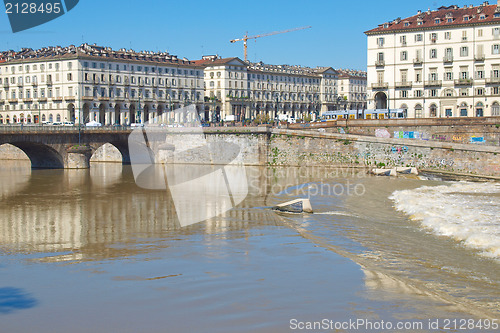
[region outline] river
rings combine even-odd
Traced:
[[[441,329],[455,320],[471,320],[475,325],[500,319],[500,184],[491,182],[445,181],[439,178],[377,177],[353,169],[246,167],[248,194],[232,209],[224,208],[220,215],[212,217],[207,200],[195,195],[183,198],[188,216],[200,216],[199,212],[207,212],[208,220],[184,226],[179,223],[178,205],[167,190],[148,190],[137,186],[130,167],[111,163],[93,163],[89,170],[32,170],[27,161],[2,161],[0,165],[0,332],[287,332],[328,319],[332,327],[316,327],[318,332],[355,320],[376,323],[420,322],[422,327],[412,331],[431,332],[430,322],[438,321]],[[310,198],[315,214],[290,214],[273,212],[268,207],[304,196]],[[178,173],[190,173],[190,167],[184,166]],[[342,326],[337,331],[354,331]]]

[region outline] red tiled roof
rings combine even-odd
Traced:
[[[494,17],[495,13],[500,14],[500,6],[495,5],[491,5],[471,7],[464,7],[460,8],[456,6],[441,7],[434,11],[423,12],[414,16],[399,20],[400,19],[380,25],[376,28],[365,32],[366,35],[398,31],[399,30],[419,30],[444,27],[449,27],[472,24],[500,23],[500,17]],[[468,21],[464,21],[464,16],[468,16]],[[448,18],[452,18],[453,22],[448,22]],[[436,19],[440,19],[440,23],[436,23]],[[419,20],[423,23],[418,25]]]

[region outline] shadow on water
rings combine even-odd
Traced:
[[[0,314],[8,314],[17,310],[20,310],[32,308],[36,306],[38,302],[37,300],[26,293],[20,288],[8,287],[0,287]]]

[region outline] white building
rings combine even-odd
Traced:
[[[205,119],[210,120],[219,120],[223,119],[239,121],[265,117],[270,120],[296,118],[294,119],[315,118],[322,112],[335,109],[337,94],[337,72],[330,67],[312,68],[298,66],[278,65],[268,65],[261,63],[246,63],[238,58],[221,58],[217,56],[207,56],[194,63],[205,68],[205,94],[207,102],[205,106]]]
[[[343,69],[337,69],[338,74],[339,98],[340,109],[349,110],[365,110],[367,107],[367,73],[363,71]]]
[[[203,110],[203,68],[185,59],[180,59],[167,53],[139,52],[122,49],[115,51],[110,48],[84,44],[78,47],[70,46],[65,48],[57,47],[49,47],[38,50],[24,49],[19,52],[5,52],[0,55],[0,123],[17,123],[60,122],[70,121],[81,124],[93,120],[109,125],[114,124],[128,124],[138,122],[166,122],[173,121],[174,113],[167,112],[182,106],[194,103],[199,110]]]
[[[409,118],[446,117],[476,117],[500,115],[500,4],[489,5],[485,2],[478,6],[467,6],[460,8],[456,6],[441,7],[437,10],[424,12],[418,11],[417,15],[381,24],[376,28],[366,32],[368,43],[368,109],[405,109]]]

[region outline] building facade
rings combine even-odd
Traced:
[[[118,51],[94,45],[84,44],[78,47],[70,46],[65,48],[51,47],[38,50],[24,49],[19,52],[4,52],[0,66],[0,123],[18,123],[63,122],[86,123],[90,121],[96,121],[105,125],[153,122],[174,122],[175,113],[169,111],[194,103],[200,112],[203,108],[203,68],[185,59],[180,59],[167,53],[139,52],[122,49]]]
[[[500,2],[492,6],[487,1],[478,6],[466,6],[460,8],[456,6],[441,7],[433,11],[429,10],[404,19],[400,18],[380,25],[376,28],[366,32],[368,43],[368,109],[403,109],[409,118],[446,117],[476,117],[500,115]]]
[[[339,100],[340,109],[349,110],[356,110],[360,111],[367,109],[367,72],[362,71],[343,69],[338,69],[338,77],[339,95],[340,99]]]
[[[235,121],[250,120],[258,118],[270,120],[305,119],[316,119],[322,112],[335,109],[337,101],[337,72],[330,67],[312,68],[298,66],[276,65],[268,65],[261,63],[246,63],[238,58],[221,58],[217,56],[207,56],[194,63],[205,68],[205,92],[206,102],[205,109],[206,119]]]

